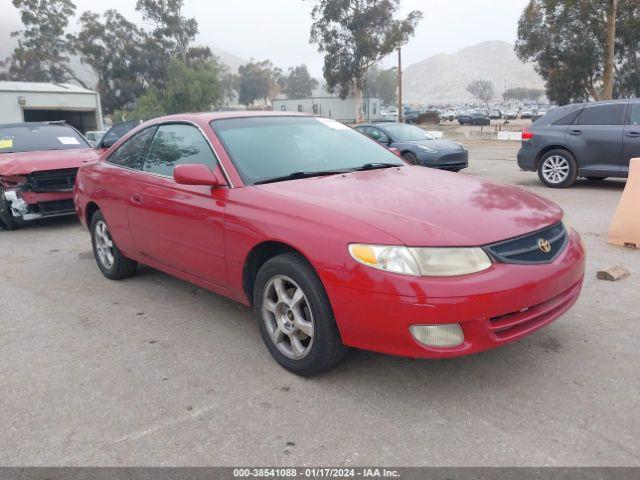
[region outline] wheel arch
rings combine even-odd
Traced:
[[[269,240],[256,244],[250,251],[246,257],[244,262],[242,274],[242,287],[250,306],[253,306],[253,297],[255,281],[258,272],[265,263],[272,258],[285,253],[296,253],[300,256],[315,269],[307,257],[298,249],[286,243],[275,240]]]
[[[577,158],[575,154],[572,149],[571,149],[565,145],[559,144],[554,144],[546,147],[541,150],[538,154],[536,158],[535,165],[536,170],[539,168],[540,162],[544,155],[549,152],[553,150],[562,150],[566,151],[572,155],[575,160],[577,164]],[[580,170],[580,167],[578,163],[578,170]]]
[[[89,202],[88,202],[85,208],[85,219],[87,227],[88,228],[90,228],[92,219],[94,214],[101,209],[99,207],[95,202],[91,201]]]

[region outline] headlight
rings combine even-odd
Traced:
[[[436,154],[434,153],[438,153],[438,150],[427,146],[421,145],[417,145],[418,147],[419,148],[429,153]]]
[[[417,276],[434,276],[438,277],[463,275],[480,272],[491,267],[492,262],[485,252],[480,248],[412,248],[401,246],[381,246],[357,244],[353,244],[349,246],[350,255],[360,263],[378,269],[395,273]]]

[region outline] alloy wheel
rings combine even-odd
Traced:
[[[114,245],[107,226],[104,221],[101,220],[96,223],[94,232],[96,249],[99,260],[103,267],[108,270],[111,269],[114,263]]]
[[[314,321],[309,302],[303,290],[289,277],[282,275],[276,275],[269,280],[264,288],[262,310],[262,318],[270,339],[279,350],[287,357],[294,360],[300,360],[307,356],[312,347],[314,334]]]
[[[565,158],[559,155],[553,155],[544,160],[542,168],[542,174],[546,181],[552,184],[557,185],[566,181],[570,174],[570,169],[571,169],[569,161]]]

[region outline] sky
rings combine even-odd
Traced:
[[[323,59],[316,46],[308,44],[311,16],[312,0],[185,0],[185,14],[198,19],[200,32],[195,43],[215,46],[244,59],[271,60],[278,66],[284,68],[305,63],[314,76],[321,77]],[[424,12],[424,18],[418,27],[416,34],[404,49],[403,61],[406,66],[420,61],[430,56],[441,53],[453,53],[465,47],[489,40],[502,40],[512,43],[516,40],[517,20],[529,0],[401,0],[401,13],[417,10]],[[10,52],[9,32],[20,25],[19,17],[10,0],[0,0],[0,56],[6,57]],[[128,18],[137,22],[142,22],[135,10],[135,0],[110,0],[104,3],[93,0],[75,0],[78,12],[89,10],[100,12],[110,8],[118,9]],[[395,57],[383,60],[383,66],[393,66]],[[75,22],[70,22],[71,31]]]

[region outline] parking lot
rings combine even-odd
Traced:
[[[249,309],[149,268],[121,283],[107,281],[95,265],[87,233],[73,217],[33,223],[16,232],[0,231],[0,345],[0,378],[2,387],[0,453],[1,465],[180,465],[327,465],[582,466],[640,466],[640,313],[640,252],[606,245],[606,234],[625,181],[610,180],[596,184],[581,181],[571,190],[543,189],[535,174],[521,173],[514,162],[519,143],[472,139],[468,144],[472,165],[465,173],[511,183],[553,199],[564,208],[574,227],[582,233],[589,254],[584,292],[577,305],[561,319],[526,339],[490,352],[454,360],[419,361],[354,351],[341,367],[324,376],[305,381],[278,367],[265,349]],[[617,264],[631,270],[631,277],[617,283],[596,280],[596,270]]]

